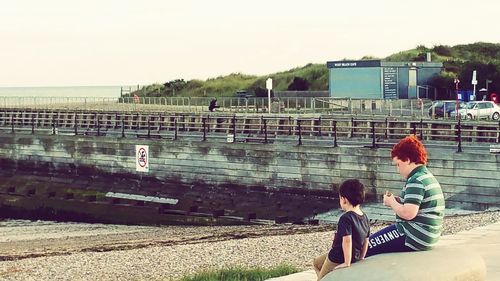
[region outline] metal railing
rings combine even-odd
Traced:
[[[346,145],[360,145],[374,147],[391,145],[404,136],[414,134],[424,141],[438,145],[456,147],[458,152],[462,152],[464,142],[470,149],[486,149],[491,143],[500,143],[500,122],[478,122],[421,120],[399,120],[395,118],[382,118],[332,117],[328,116],[318,117],[266,116],[262,115],[240,116],[235,115],[229,116],[202,114],[129,113],[121,112],[51,111],[12,111],[2,110],[0,114],[0,134],[17,133],[64,135],[87,135],[96,136],[169,139],[192,138],[201,140],[216,139],[235,142],[314,144],[331,146]]]
[[[241,98],[219,97],[217,102],[220,107],[216,109],[217,112],[228,113],[266,114],[270,112],[276,114],[302,114],[306,113],[319,114],[332,114],[378,116],[410,116],[420,118],[429,118],[429,108],[432,101],[426,100],[377,100],[311,97],[290,97],[272,98],[270,106],[267,98]],[[37,110],[44,109],[92,110],[103,111],[115,110],[120,111],[155,111],[208,113],[208,106],[212,98],[208,97],[124,97],[118,98],[74,97],[0,97],[0,107],[6,108],[33,109]]]

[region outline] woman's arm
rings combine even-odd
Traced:
[[[344,255],[344,263],[340,264],[334,268],[337,269],[347,267],[349,267],[351,264],[352,252],[352,237],[351,235],[347,235],[342,237],[342,247]]]

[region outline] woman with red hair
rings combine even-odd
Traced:
[[[444,198],[440,184],[427,168],[427,153],[423,145],[416,136],[412,135],[404,138],[395,145],[391,152],[392,161],[400,175],[406,180],[406,185],[402,188],[400,197],[387,192],[383,195],[383,204],[391,208],[396,213],[396,222],[369,237],[369,246],[366,257],[382,253],[395,252],[404,252],[426,250],[430,249],[438,240],[441,234],[445,207]]]

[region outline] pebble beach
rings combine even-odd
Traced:
[[[304,270],[309,269],[312,258],[327,251],[330,245],[335,225],[322,225],[316,226],[283,224],[279,225],[214,227],[162,226],[157,227],[72,223],[61,223],[37,221],[0,220],[0,280],[176,280],[199,271],[233,266],[246,267],[272,267],[282,264],[288,264]],[[500,210],[463,215],[446,216],[444,236],[500,221]],[[371,227],[373,232],[385,225],[379,222]]]

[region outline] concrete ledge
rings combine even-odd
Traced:
[[[388,281],[395,280],[399,281],[403,280],[408,281],[482,281],[486,280],[486,267],[483,258],[473,250],[462,247],[438,247],[430,251],[408,253],[393,253],[374,256],[355,264],[349,268],[333,271],[325,276],[321,281],[351,281],[355,280],[372,281]],[[313,270],[308,271],[272,279],[274,281],[315,281],[316,277]]]

